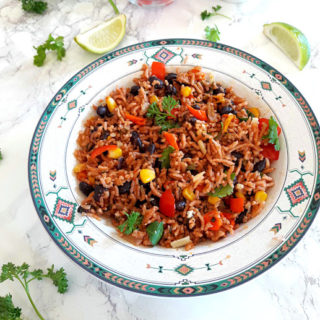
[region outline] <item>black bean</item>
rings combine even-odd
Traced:
[[[187,153],[184,154],[183,159],[186,158],[192,158],[192,155],[191,154],[187,152]]]
[[[142,200],[141,202],[141,200],[137,200],[135,204],[135,207],[139,208],[143,207],[141,206],[147,202],[146,200]]]
[[[199,105],[195,104],[197,105],[195,105],[191,108],[198,110],[200,110],[201,109]]]
[[[242,158],[243,158],[243,154],[241,152],[237,151],[232,151],[231,154],[233,156],[238,160]]]
[[[198,118],[192,117],[189,119],[189,122],[193,125],[196,123],[197,119]]]
[[[177,222],[180,224],[183,224],[184,222],[184,218],[182,216],[178,216],[177,218]]]
[[[244,164],[242,164],[241,169],[242,172],[246,172],[246,168],[245,168]]]
[[[184,200],[180,200],[175,203],[175,207],[177,211],[182,211],[184,210],[186,205],[186,201]]]
[[[87,210],[81,206],[80,205],[77,209],[77,213],[78,212],[80,213],[87,212]]]
[[[82,181],[82,182],[79,183],[79,188],[81,192],[87,196],[89,196],[89,194],[95,189],[92,186],[87,183]]]
[[[177,75],[176,73],[169,73],[165,76],[165,80],[167,80],[171,85],[174,80],[176,80],[177,76]]]
[[[153,206],[155,206],[159,207],[160,198],[156,196],[151,196],[150,199],[150,204]]]
[[[122,169],[122,167],[124,163],[124,157],[120,157],[118,160],[117,168],[118,170]]]
[[[154,85],[155,89],[161,89],[165,86],[164,85],[163,81],[154,76],[151,76],[149,79],[150,84],[153,85]]]
[[[243,223],[243,220],[247,213],[247,210],[246,209],[238,215],[235,220],[236,225],[237,224],[239,224]]]
[[[266,160],[264,157],[264,159],[256,163],[255,164],[253,168],[253,172],[257,171],[261,172],[265,169],[266,165]]]
[[[225,106],[219,109],[218,112],[222,115],[232,113],[234,113],[234,109],[229,105],[228,105],[226,106]]]
[[[142,153],[146,151],[145,150],[142,142],[140,138],[138,133],[135,131],[133,131],[131,135],[131,139],[132,143],[139,147],[139,151]]]
[[[161,171],[162,166],[162,162],[163,161],[159,160],[159,158],[156,158],[154,167],[160,169]]]
[[[197,175],[198,173],[198,171],[193,169],[190,170],[190,171],[192,175]]]
[[[169,84],[169,85],[165,87],[165,95],[169,96],[173,95],[177,95],[177,91],[175,87],[176,86],[174,86],[171,84]]]
[[[96,111],[96,112],[102,119],[105,115],[106,116],[107,111],[107,107],[105,106],[99,106]]]
[[[213,89],[212,94],[215,95],[219,94],[220,93],[225,93],[225,89],[220,86],[216,87],[218,88]]]
[[[131,181],[129,181],[125,182],[122,186],[118,186],[119,194],[129,194],[131,186]]]
[[[131,87],[130,92],[132,95],[137,96],[139,93],[140,86],[136,85],[135,85]]]
[[[135,139],[139,137],[139,136],[138,132],[134,131],[131,133],[131,140],[133,144],[135,140]]]
[[[99,202],[101,197],[103,194],[105,190],[105,188],[101,185],[96,185],[94,189],[94,195],[93,197],[95,201]]]
[[[100,137],[100,140],[104,140],[108,138],[110,136],[110,132],[107,130],[105,131],[103,131]]]
[[[154,143],[150,143],[148,147],[148,151],[150,154],[151,155],[154,153],[156,148]]]
[[[144,183],[140,180],[139,179],[139,184],[144,187],[145,191],[146,194],[150,192],[151,190],[150,183]]]

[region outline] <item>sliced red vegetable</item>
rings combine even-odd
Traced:
[[[260,131],[265,123],[265,125],[268,132],[269,129],[269,119],[265,118],[259,118],[259,122],[258,127]],[[278,136],[279,136],[281,132],[281,129],[278,124],[277,128],[277,132]]]
[[[85,181],[87,178],[87,171],[85,170],[86,171],[82,171],[76,174],[77,179],[80,181]]]
[[[156,76],[158,79],[163,80],[165,79],[165,64],[164,64],[160,62],[154,61],[151,66],[151,71],[152,75]]]
[[[159,208],[161,213],[168,217],[173,217],[175,213],[175,199],[171,190],[169,189],[162,194],[161,199],[160,197]]]
[[[239,213],[243,211],[244,211],[244,198],[230,198],[230,210],[234,213]]]
[[[232,226],[236,225],[235,224],[235,219],[233,218],[233,214],[229,213],[221,213],[223,216],[229,220]]]
[[[113,150],[117,149],[117,146],[115,145],[104,145],[106,146],[102,146],[95,149],[93,151],[91,154],[90,158],[93,159],[97,157],[99,155],[106,151]]]
[[[205,111],[203,110],[197,110],[188,105],[187,106],[187,107],[192,115],[198,119],[198,120],[207,121],[208,121],[207,115]]]
[[[129,120],[138,125],[145,125],[147,120],[145,118],[131,115],[127,113],[125,114],[125,118]]]
[[[275,148],[273,144],[268,143],[267,145],[261,147],[263,148],[262,152],[261,152],[264,157],[269,159],[270,160],[278,160],[279,158],[279,151],[275,150]]]
[[[179,147],[176,140],[176,136],[175,135],[165,131],[164,130],[163,134],[169,145],[170,145],[177,150],[179,150]]]
[[[210,223],[211,226],[207,229],[213,231],[218,231],[222,225],[222,219],[219,217],[217,212],[216,211],[213,211],[206,213],[203,217],[206,225]]]

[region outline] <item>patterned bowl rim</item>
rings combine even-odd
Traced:
[[[38,152],[33,152],[33,146],[38,145],[40,140],[37,135],[42,120],[57,96],[71,89],[78,81],[72,81],[80,74],[88,73],[92,70],[91,66],[96,64],[101,65],[110,61],[117,56],[133,52],[142,47],[146,49],[165,45],[172,45],[195,46],[218,50],[225,51],[246,61],[250,61],[280,81],[282,85],[286,87],[294,99],[297,101],[309,122],[315,141],[320,141],[320,131],[319,124],[310,106],[298,89],[281,73],[271,66],[262,60],[242,50],[219,43],[196,39],[186,38],[172,38],[170,39],[161,39],[142,42],[124,47],[106,54],[95,60],[83,68],[68,80],[53,97],[42,114],[39,120],[33,135],[29,151],[28,164],[28,174],[29,186],[33,202],[41,222],[46,230],[59,248],[70,258],[81,267],[99,279],[116,286],[127,290],[154,296],[165,297],[191,297],[215,293],[233,288],[250,280],[261,274],[273,266],[289,253],[303,237],[311,225],[317,213],[320,203],[320,175],[318,169],[316,180],[316,186],[312,195],[312,199],[301,222],[295,229],[287,240],[277,249],[262,261],[249,268],[249,269],[231,277],[220,281],[202,285],[197,285],[185,287],[173,286],[173,287],[153,285],[148,283],[143,283],[119,277],[115,274],[104,269],[97,265],[72,246],[65,237],[56,230],[55,236],[53,230],[50,230],[43,217],[47,212],[45,207],[41,207],[41,200],[36,199],[34,187],[34,172],[30,171],[36,167],[36,182],[39,178],[38,173],[37,161],[32,160],[38,158]],[[58,239],[60,237],[73,249],[72,252],[66,249]],[[319,156],[320,144],[314,148],[317,150],[316,159],[319,168]],[[37,194],[42,198],[39,189]],[[73,84],[68,86],[66,91],[65,88],[69,83]]]

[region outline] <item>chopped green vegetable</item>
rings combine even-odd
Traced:
[[[272,116],[271,116],[269,120],[269,128],[268,135],[265,137],[262,138],[268,138],[269,142],[269,143],[274,144],[275,150],[279,151],[280,149],[280,145],[278,133],[277,127],[278,129],[278,125],[277,123]]]
[[[233,187],[228,184],[226,186],[222,186],[217,188],[212,194],[212,192],[208,193],[208,196],[218,197],[221,198],[231,195],[233,192],[234,187]],[[235,173],[232,173],[231,176],[231,180],[234,180],[235,176]]]
[[[213,12],[209,12],[206,10],[202,11],[200,15],[202,20],[204,20],[208,19],[212,16],[221,16],[231,20],[231,18],[218,12],[222,7],[219,5],[215,6],[212,6]]]
[[[24,11],[31,12],[39,14],[42,14],[47,8],[47,2],[42,1],[28,0],[21,0],[22,2],[22,8]]]
[[[160,240],[163,234],[163,222],[154,221],[153,223],[149,224],[146,230],[149,237],[149,239],[153,246],[157,244]]]
[[[250,117],[253,118],[255,117],[253,113],[251,111],[247,110],[246,110],[248,117],[246,118],[242,118],[238,117],[239,121],[246,121],[244,122],[248,121],[248,120]]]
[[[20,315],[21,317],[21,309],[17,307],[14,306],[12,300],[12,296],[9,294],[4,297],[1,297],[0,295],[0,320],[21,320]]]
[[[68,286],[68,281],[66,277],[66,274],[63,268],[62,268],[54,272],[54,265],[50,268],[46,269],[49,271],[46,274],[42,269],[38,269],[31,271],[28,269],[30,268],[28,264],[24,263],[20,266],[16,266],[12,263],[3,264],[0,276],[0,283],[10,279],[11,281],[18,280],[23,287],[31,304],[39,318],[39,319],[44,320],[44,319],[36,307],[31,297],[29,289],[29,283],[34,280],[41,280],[44,278],[50,278],[58,289],[58,293],[66,293]]]
[[[126,215],[128,219],[122,224],[118,226],[119,231],[127,235],[130,235],[134,230],[138,228],[142,221],[142,217],[140,213],[138,212],[133,211],[129,216],[126,212]]]
[[[34,57],[34,65],[39,66],[37,67],[43,66],[44,62],[46,58],[46,51],[50,51],[49,50],[58,52],[57,53],[57,59],[61,61],[64,56],[66,51],[64,47],[64,37],[60,36],[56,37],[58,38],[53,38],[53,37],[50,33],[45,43],[39,46],[34,48],[37,52],[37,53]]]
[[[160,158],[161,163],[161,167],[164,168],[168,169],[170,166],[170,154],[175,151],[175,148],[171,146],[168,146],[163,150],[162,155]]]
[[[152,103],[149,107],[147,111],[147,117],[150,118],[154,118],[155,122],[156,125],[161,126],[162,130],[162,131],[166,131],[169,129],[179,127],[178,123],[172,120],[168,119],[169,117],[175,119],[177,117],[172,113],[172,109],[180,107],[179,103],[175,99],[170,96],[167,96],[163,98],[162,103],[163,112],[161,112],[156,102]]]
[[[208,25],[205,29],[205,35],[207,40],[215,42],[219,40],[220,40],[220,32],[217,26],[215,24],[215,27],[211,28]]]

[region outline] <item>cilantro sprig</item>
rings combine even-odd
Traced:
[[[212,6],[213,11],[212,12],[208,12],[207,10],[202,11],[200,15],[202,20],[204,20],[208,19],[213,16],[221,16],[223,17],[231,20],[231,18],[225,15],[218,12],[219,11],[223,8],[219,5],[215,6]]]
[[[27,12],[31,12],[39,14],[42,14],[47,8],[47,2],[42,1],[28,0],[21,0],[22,2],[22,9]]]
[[[34,62],[33,60],[34,65],[39,66],[37,67],[43,66],[44,62],[46,58],[46,51],[56,51],[57,55],[57,60],[62,60],[62,59],[65,55],[66,51],[64,47],[64,37],[60,36],[56,38],[53,37],[52,34],[49,34],[48,38],[45,42],[45,43],[34,48],[37,52],[37,53],[34,57]]]
[[[215,24],[215,27],[211,28],[208,25],[205,29],[205,36],[207,40],[215,42],[219,40],[220,40],[220,32],[217,26]]]
[[[231,195],[233,192],[234,187],[228,184],[225,186],[217,187],[213,193],[211,192],[207,194],[210,196],[222,198]],[[231,176],[231,180],[234,180],[235,176],[235,173],[232,173]]]
[[[147,111],[147,117],[150,118],[154,118],[155,124],[161,127],[163,131],[167,131],[169,129],[179,127],[179,124],[171,119],[170,118],[176,119],[176,115],[172,114],[172,110],[180,107],[179,103],[175,99],[170,96],[165,96],[162,101],[162,107],[163,111],[161,111],[157,103],[155,102],[150,105]]]
[[[24,262],[21,266],[17,266],[10,262],[3,265],[0,276],[0,283],[10,280],[12,281],[17,280],[21,284],[24,289],[27,296],[31,304],[39,319],[44,320],[43,316],[41,314],[37,308],[32,298],[30,293],[29,286],[30,282],[37,280],[41,280],[45,278],[48,278],[52,280],[54,285],[56,286],[59,293],[66,293],[68,286],[68,281],[64,269],[54,270],[54,265],[47,269],[47,272],[40,269],[30,270],[30,266]],[[14,319],[18,320],[20,316],[18,309],[13,306],[11,297],[10,295],[3,298],[1,298],[0,307],[0,319]],[[12,314],[18,316],[15,318],[5,318],[6,313]]]
[[[279,151],[280,149],[280,145],[278,133],[278,125],[274,118],[271,116],[269,119],[269,128],[268,133],[267,135],[262,137],[264,139],[268,139],[269,143],[274,144],[274,146],[275,150]]]
[[[138,228],[142,221],[142,217],[140,213],[138,212],[133,211],[129,216],[126,212],[127,219],[124,223],[118,226],[119,231],[127,235],[130,235],[134,230]]]

